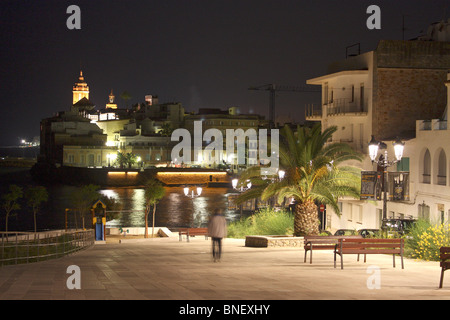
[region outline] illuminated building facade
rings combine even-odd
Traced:
[[[73,103],[71,104],[75,104],[82,99],[85,98],[89,101],[89,87],[85,81],[84,78],[83,73],[84,72],[80,71],[79,81],[73,86]]]

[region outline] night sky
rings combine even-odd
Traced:
[[[90,99],[99,109],[104,107],[113,88],[119,108],[125,106],[119,95],[126,90],[132,95],[131,103],[143,102],[146,94],[158,95],[160,102],[180,101],[188,112],[204,108],[225,108],[238,105],[243,113],[258,113],[267,116],[269,101],[268,91],[249,91],[248,87],[273,83],[281,85],[302,86],[310,78],[323,75],[329,63],[345,58],[345,47],[360,42],[362,52],[375,50],[379,39],[402,39],[402,16],[405,15],[405,39],[415,38],[432,23],[446,18],[446,0],[379,1],[347,0],[332,1],[242,0],[157,0],[92,0],[86,1],[0,0],[1,68],[0,72],[1,124],[0,146],[17,144],[21,138],[30,139],[39,134],[39,120],[51,116],[56,112],[70,109],[72,101],[72,87],[77,80],[80,67],[90,88]],[[277,97],[276,116],[288,116],[295,121],[304,121],[304,104],[320,102],[320,94],[280,92]],[[376,3],[381,9],[381,30],[370,30],[366,27],[367,7]],[[70,15],[65,12],[72,3],[81,8],[81,30],[69,30],[65,24]]]

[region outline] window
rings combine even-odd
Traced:
[[[441,150],[439,154],[438,161],[438,168],[436,180],[436,184],[441,185],[446,185],[446,160],[446,155],[444,151],[445,150]]]
[[[355,212],[356,223],[362,224],[363,216],[363,207],[360,205],[353,205]]]
[[[430,217],[430,207],[424,203],[418,205],[418,217],[419,219],[423,219],[429,221]]]
[[[397,164],[397,171],[400,171],[409,172],[409,157],[403,157]]]
[[[361,83],[360,86],[360,107],[361,111],[364,111],[364,103],[365,105],[364,101],[365,99],[364,92],[364,83]]]
[[[422,183],[429,184],[430,184],[431,180],[431,157],[430,153],[428,149],[427,148],[423,157],[422,166]]]

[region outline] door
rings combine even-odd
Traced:
[[[95,240],[100,241],[104,240],[103,239],[103,225],[100,221],[100,223],[97,222],[95,226],[95,236],[96,234]],[[101,219],[97,219],[100,220],[101,222]]]

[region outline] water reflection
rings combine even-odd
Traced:
[[[226,188],[204,188],[201,196],[193,199],[185,196],[182,187],[166,187],[166,196],[158,203],[155,218],[155,226],[172,228],[183,227],[206,227],[210,216],[216,208],[222,209],[227,220],[232,221],[240,219],[240,211],[228,210],[228,195],[230,190]],[[144,189],[134,188],[109,188],[99,191],[103,194],[113,198],[121,204],[123,211],[117,218],[107,223],[108,226],[145,227],[144,215],[145,205],[145,198]],[[149,225],[151,225],[152,217],[150,213],[149,220]]]

